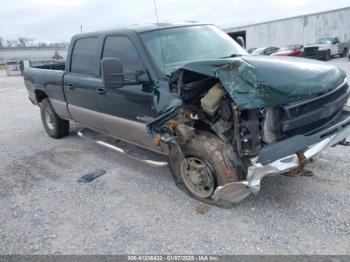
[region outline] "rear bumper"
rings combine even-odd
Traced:
[[[230,183],[223,186],[218,187],[213,194],[213,200],[224,200],[235,203],[239,202],[248,196],[252,193],[257,194],[260,189],[260,182],[265,176],[283,174],[283,173],[292,172],[298,173],[302,170],[304,166],[310,159],[329,147],[336,145],[350,135],[350,111],[344,109],[337,119],[315,134],[307,136],[299,135],[283,140],[268,147],[262,150],[259,156],[251,160],[251,165],[248,169],[247,180],[243,181]]]

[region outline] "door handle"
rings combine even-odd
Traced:
[[[105,95],[105,88],[98,88],[97,91],[98,94],[101,95]]]
[[[67,88],[72,90],[73,88],[74,90],[74,87],[72,83],[67,83],[66,86]]]

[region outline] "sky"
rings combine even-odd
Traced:
[[[153,23],[157,22],[155,13],[154,0],[18,0],[14,1],[8,0],[0,0],[0,36],[7,40],[16,39],[21,36],[35,39],[36,41],[53,42],[69,41],[73,35],[80,32],[80,24],[85,32],[108,29],[126,25],[144,23]],[[330,1],[310,0],[184,0],[155,0],[158,8],[159,22],[174,22],[195,21],[215,24],[222,28],[232,27],[267,21],[340,8],[350,6],[350,0],[334,0]]]

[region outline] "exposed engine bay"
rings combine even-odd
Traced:
[[[172,92],[180,95],[184,102],[181,112],[176,118],[171,120],[175,133],[180,139],[180,143],[185,143],[190,136],[194,134],[194,129],[205,130],[213,133],[218,136],[226,143],[232,144],[240,157],[253,157],[258,155],[261,147],[265,144],[271,144],[283,136],[276,131],[277,124],[281,117],[280,111],[273,108],[263,109],[240,110],[224,88],[218,79],[187,71],[182,71],[172,87]]]

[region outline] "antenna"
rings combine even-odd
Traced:
[[[163,52],[163,48],[161,36],[160,32],[159,19],[157,5],[156,0],[153,0],[154,4],[155,12],[157,23],[158,31],[157,29],[158,33],[159,41],[161,51],[161,55],[163,66],[163,68],[164,74],[166,69],[164,56]]]

